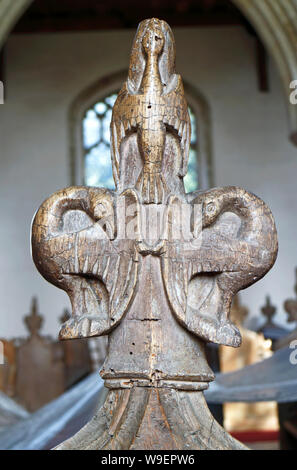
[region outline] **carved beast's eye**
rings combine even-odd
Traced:
[[[213,202],[209,202],[206,206],[205,210],[208,215],[213,215],[216,211],[216,204]]]

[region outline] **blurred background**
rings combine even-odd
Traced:
[[[185,179],[186,191],[217,186],[234,185],[241,186],[261,197],[271,209],[277,225],[279,241],[279,254],[274,268],[260,281],[239,295],[236,301],[237,311],[244,304],[245,315],[238,314],[237,321],[257,336],[249,343],[240,364],[231,358],[224,359],[225,352],[216,352],[223,371],[240,367],[270,356],[278,341],[293,333],[297,322],[296,303],[284,309],[284,302],[292,297],[295,302],[295,267],[297,263],[297,194],[296,189],[297,167],[297,105],[290,101],[291,82],[297,78],[297,4],[295,0],[148,0],[144,3],[134,0],[34,0],[16,0],[9,2],[2,0],[0,4],[0,34],[1,56],[0,78],[4,86],[4,104],[0,106],[0,212],[1,216],[0,237],[1,281],[0,338],[6,341],[6,362],[11,364],[2,375],[2,391],[31,413],[98,368],[105,355],[105,340],[94,341],[83,353],[79,344],[70,352],[56,345],[59,324],[70,304],[66,294],[48,283],[40,276],[33,264],[30,253],[30,226],[33,215],[45,198],[57,190],[74,184],[113,187],[110,156],[109,127],[113,103],[126,76],[132,42],[138,23],[145,18],[156,17],[166,20],[173,29],[177,52],[177,71],[183,78],[192,124],[192,134],[189,170]],[[54,383],[60,384],[43,399],[32,398],[32,381],[25,396],[21,396],[24,389],[19,370],[29,368],[31,351],[28,342],[35,334],[34,347],[49,349],[50,363],[55,356]],[[241,425],[235,423],[230,410],[226,424],[232,430],[265,429],[273,442],[279,441],[277,408],[275,404],[262,411],[242,410]],[[253,413],[259,418],[247,425],[247,416]],[[20,362],[24,357],[24,345],[29,351],[26,365]],[[267,417],[266,424],[260,425],[259,413]]]

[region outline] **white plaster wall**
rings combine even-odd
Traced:
[[[0,335],[10,337],[23,334],[22,315],[28,312],[31,295],[38,295],[41,311],[46,317],[43,332],[55,335],[58,331],[57,318],[69,303],[66,294],[49,284],[39,275],[31,261],[29,239],[31,218],[41,202],[54,191],[70,184],[68,125],[67,114],[70,104],[81,91],[99,78],[127,67],[134,31],[79,33],[11,36],[8,40],[5,90],[6,96],[5,104],[0,106],[0,257],[1,263],[0,286]],[[267,202],[273,211],[279,231],[280,251],[275,267],[264,279],[242,293],[243,302],[249,306],[251,315],[257,315],[267,293],[271,293],[273,302],[279,307],[279,321],[285,318],[282,309],[282,301],[293,294],[294,268],[297,263],[297,193],[295,185],[297,170],[297,152],[287,139],[288,130],[285,104],[279,79],[272,63],[269,68],[270,92],[264,95],[258,91],[253,40],[238,27],[178,29],[174,30],[177,46],[177,68],[186,80],[200,90],[208,100],[211,108],[213,131],[214,168],[216,185],[239,185],[253,191]]]

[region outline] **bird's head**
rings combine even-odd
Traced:
[[[142,42],[143,48],[147,55],[151,54],[155,55],[159,55],[161,53],[164,46],[165,39],[161,27],[161,23],[159,19],[152,18],[149,22],[147,29],[143,37]]]

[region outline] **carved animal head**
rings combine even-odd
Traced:
[[[152,18],[142,21],[139,25],[137,31],[132,47],[130,61],[128,79],[128,89],[133,93],[138,93],[140,89],[146,63],[149,43],[153,46],[158,54],[160,54],[159,63],[159,69],[162,83],[167,86],[172,80],[175,73],[175,46],[174,37],[168,24],[164,21]],[[156,39],[156,37],[161,39]]]
[[[275,262],[277,251],[277,237],[275,225],[271,212],[261,199],[243,189],[236,187],[216,188],[196,194],[190,201],[194,207],[197,203],[202,209],[202,233],[196,230],[196,223],[201,227],[201,218],[192,218],[192,232],[200,235],[200,244],[191,249],[191,243],[185,246],[184,252],[182,246],[172,245],[172,259],[163,257],[163,274],[168,296],[174,313],[179,321],[190,331],[206,341],[237,347],[241,345],[241,337],[240,332],[230,319],[230,310],[233,296],[240,290],[249,286],[265,275]],[[222,214],[226,215],[227,223],[222,219]],[[235,217],[236,221],[233,228],[231,222]]]
[[[162,30],[162,25],[160,20],[155,19],[151,19],[142,40],[142,44],[146,54],[149,55],[149,54],[158,55],[160,54],[164,46],[165,40]]]

